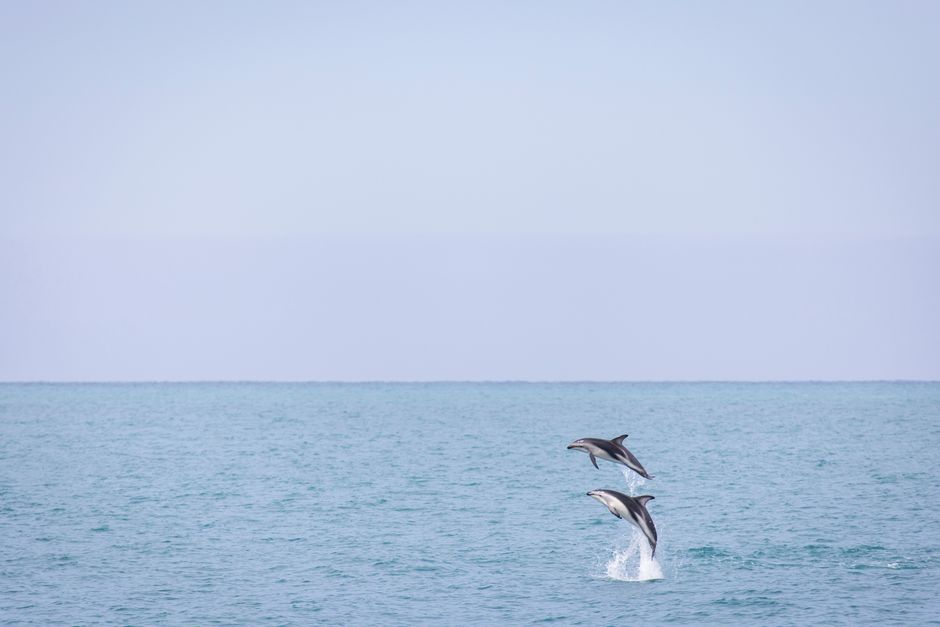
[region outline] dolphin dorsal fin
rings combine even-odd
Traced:
[[[641,505],[645,506],[648,501],[654,499],[655,497],[651,495],[641,495],[643,496],[638,496],[633,499]]]
[[[624,434],[612,439],[611,442],[618,445],[622,445],[623,440],[629,436],[626,434]]]

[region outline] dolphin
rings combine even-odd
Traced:
[[[650,479],[654,477],[648,473],[633,454],[623,446],[623,440],[628,437],[625,433],[609,441],[595,438],[581,438],[568,445],[567,449],[581,450],[589,454],[592,463],[598,468],[596,457],[621,464],[633,470],[646,479]]]
[[[649,541],[653,555],[655,555],[657,540],[657,534],[656,529],[646,507],[646,503],[655,498],[650,495],[631,497],[617,491],[603,490],[592,490],[586,494],[604,504],[614,516],[626,520],[639,528]]]

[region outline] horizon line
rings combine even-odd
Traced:
[[[781,383],[940,383],[940,379],[919,379],[899,378],[897,379],[567,379],[400,379],[201,379],[189,379],[91,380],[71,379],[55,380],[33,379],[11,380],[0,380],[0,385],[35,384],[61,385],[78,384],[214,384],[344,384],[353,385],[376,384],[572,384],[756,384]]]

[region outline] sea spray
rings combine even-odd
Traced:
[[[658,561],[652,556],[652,551],[646,538],[637,528],[632,528],[629,543],[626,548],[619,548],[615,549],[612,556],[605,566],[606,573],[609,578],[620,581],[646,581],[664,578],[662,568]]]
[[[621,470],[628,488],[628,494],[631,496],[637,496],[637,489],[646,484],[646,479],[632,470],[627,468],[622,468]]]

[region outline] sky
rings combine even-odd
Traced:
[[[940,5],[934,2],[198,2],[41,2],[0,2],[0,380],[777,380],[940,379]]]

